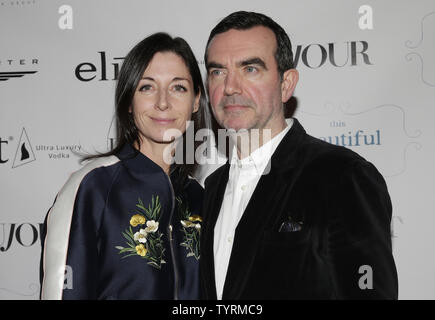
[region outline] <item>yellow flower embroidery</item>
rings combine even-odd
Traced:
[[[193,215],[189,217],[189,221],[195,222],[197,221],[202,222],[202,220],[201,216],[197,215]]]
[[[147,207],[139,197],[136,206],[137,214],[130,214],[130,225],[122,233],[123,238],[125,238],[127,246],[115,246],[121,256],[122,254],[122,259],[133,256],[139,256],[147,261],[147,264],[155,268],[160,270],[162,266],[165,262],[164,257],[165,248],[164,244],[163,233],[158,230],[161,213],[161,204],[158,196],[153,196]]]
[[[131,219],[130,221],[130,225],[134,227],[138,226],[139,225],[145,224],[146,220],[144,216],[139,214],[135,214]]]
[[[147,249],[143,246],[145,245],[141,244],[135,247],[136,249],[137,254],[143,257],[146,255],[147,251]]]

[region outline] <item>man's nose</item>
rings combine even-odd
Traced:
[[[225,86],[224,91],[225,95],[229,95],[228,96],[241,93],[240,79],[236,72],[229,72],[226,77],[225,80]]]
[[[155,107],[160,110],[163,111],[169,108],[168,99],[166,90],[160,90],[158,97],[158,99]]]

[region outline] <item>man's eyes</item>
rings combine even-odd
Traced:
[[[258,72],[258,68],[254,66],[247,66],[245,69],[247,73],[254,73]]]
[[[256,66],[247,66],[242,69],[243,71],[249,74],[259,73],[259,68]],[[216,77],[217,76],[221,76],[225,74],[224,70],[218,69],[213,69],[209,71],[209,75],[212,76]]]
[[[212,76],[218,76],[223,74],[223,71],[218,69],[214,69],[210,70],[209,74]]]

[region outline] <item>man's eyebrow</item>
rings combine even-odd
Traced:
[[[265,63],[262,59],[257,57],[253,57],[239,62],[238,61],[237,66],[241,67],[251,65],[257,65],[265,69],[266,70],[268,70]],[[212,61],[208,63],[206,67],[207,70],[213,68],[222,69],[226,68],[222,64],[215,62]]]
[[[212,62],[207,63],[206,68],[207,70],[211,68],[215,68],[222,69],[225,67],[222,64],[211,61]]]
[[[242,67],[244,66],[253,65],[257,65],[265,69],[266,70],[268,70],[265,63],[261,58],[255,57],[254,58],[250,58],[237,63],[237,65]]]

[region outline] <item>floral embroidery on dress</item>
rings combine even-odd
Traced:
[[[198,261],[200,257],[199,246],[200,242],[199,242],[201,226],[202,218],[198,215],[192,215],[192,213],[189,209],[187,205],[185,205],[180,197],[177,197],[179,215],[181,220],[182,230],[184,234],[183,241],[180,245],[186,248],[187,252],[187,257],[193,256]]]
[[[133,215],[130,220],[130,226],[122,234],[127,241],[127,247],[117,246],[115,248],[119,250],[119,254],[124,254],[123,258],[137,255],[149,261],[146,263],[159,270],[164,262],[164,252],[165,250],[162,237],[164,235],[159,230],[159,223],[161,206],[160,201],[158,196],[153,196],[150,204],[146,208],[140,197],[136,206],[138,213]]]

